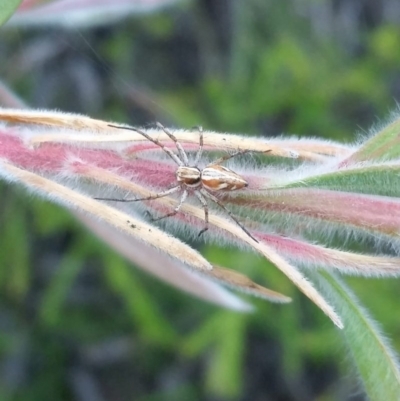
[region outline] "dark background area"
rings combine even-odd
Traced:
[[[84,230],[66,211],[27,195],[22,191],[2,184],[0,199],[0,400],[156,401],[161,400],[241,400],[245,401],[364,400],[339,333],[322,313],[298,292],[284,276],[266,266],[258,257],[235,250],[204,245],[201,250],[212,262],[227,266],[238,266],[253,279],[294,298],[291,305],[279,306],[248,298],[258,309],[251,316],[229,312],[189,297],[132,267]],[[153,14],[132,16],[107,27],[70,29],[52,28],[1,29],[0,36],[0,76],[32,107],[77,112],[97,118],[140,125],[160,121],[166,126],[185,127],[200,125],[216,131],[272,137],[280,135],[319,136],[349,143],[396,109],[400,94],[400,3],[395,0],[373,1],[304,0],[278,1],[199,0],[179,3]],[[347,280],[393,340],[395,348],[400,350],[400,321],[398,315],[398,282],[394,280],[371,280],[353,278]]]

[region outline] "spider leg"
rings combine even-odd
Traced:
[[[236,153],[226,155],[212,162],[207,166],[219,165],[224,162],[230,159],[239,155],[245,154],[251,152],[248,150],[242,150],[235,152]]]
[[[158,122],[157,121],[156,126],[161,129],[162,129],[165,134],[174,142],[179,153],[181,160],[183,160],[185,166],[189,166],[189,161],[186,153],[182,146],[174,135],[165,127],[162,124]]]
[[[207,191],[203,189],[201,189],[201,194],[208,198],[214,202],[224,210],[238,225],[248,236],[256,242],[258,243],[259,241],[251,235],[251,234],[238,220],[232,213],[229,209],[227,209],[219,199]]]
[[[271,150],[264,151],[244,150],[240,150],[230,154],[226,155],[214,161],[207,165],[208,168],[208,166],[219,165],[224,162],[228,160],[237,156],[249,153],[267,153],[271,151]]]
[[[105,198],[101,198],[97,197],[93,199],[100,200],[108,201],[123,202],[127,202],[146,201],[156,199],[167,196],[174,193],[178,191],[182,187],[179,185],[174,187],[156,194],[141,198],[129,199],[125,199]]]
[[[197,128],[199,132],[199,148],[195,158],[194,165],[196,168],[201,158],[203,150],[203,130],[201,126],[197,127]]]
[[[201,203],[203,207],[204,211],[205,219],[205,225],[203,229],[199,232],[198,237],[199,237],[205,232],[209,229],[209,219],[208,214],[209,216],[209,211],[208,204],[206,199],[200,191],[201,190],[195,190],[194,193]]]
[[[151,216],[151,220],[154,221],[158,221],[163,219],[166,218],[174,216],[178,213],[183,203],[186,201],[188,194],[187,190],[184,190],[180,199],[180,203],[177,205],[173,211],[163,216],[155,218]]]
[[[136,128],[132,127],[119,126],[110,124],[108,124],[108,126],[114,128],[130,130],[135,132],[141,135],[151,142],[163,149],[166,154],[179,166],[187,165],[188,164],[184,164],[185,158],[184,161],[180,160],[178,156],[173,153],[170,149],[161,143],[158,139],[154,138],[153,138],[146,133]]]

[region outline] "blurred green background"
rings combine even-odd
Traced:
[[[258,308],[251,316],[228,312],[175,290],[136,269],[83,229],[66,211],[9,186],[1,185],[0,210],[0,400],[156,401],[161,400],[272,400],[276,401],[319,400],[365,400],[354,375],[348,369],[348,358],[339,333],[327,318],[282,275],[258,257],[230,249],[202,245],[200,251],[211,261],[227,267],[238,267],[255,281],[293,297],[292,305],[278,306],[248,298]],[[386,117],[400,98],[400,3],[395,0],[304,0],[278,1],[200,0],[179,3],[152,14],[133,16],[108,27],[66,30],[59,28],[3,29],[0,35],[1,77],[32,107],[64,110],[138,125],[159,121],[168,126],[187,127],[198,125],[217,131],[272,137],[283,134],[320,137],[349,142]],[[398,314],[398,281],[355,278],[346,279],[392,339],[396,349],[400,350],[400,320]]]

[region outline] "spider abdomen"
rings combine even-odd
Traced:
[[[248,186],[248,184],[246,180],[238,174],[231,170],[227,168],[220,165],[212,165],[204,168],[201,172],[201,182],[203,186],[207,189],[211,191],[232,191],[241,189]]]

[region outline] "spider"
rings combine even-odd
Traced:
[[[180,191],[182,192],[179,203],[172,212],[157,218],[152,218],[153,222],[176,215],[187,198],[191,189],[200,202],[204,210],[205,227],[198,234],[199,237],[209,229],[209,208],[207,199],[213,201],[225,211],[239,226],[248,236],[258,243],[258,240],[251,235],[251,234],[223,204],[223,203],[210,192],[233,191],[245,188],[249,185],[246,180],[238,174],[231,170],[220,165],[227,160],[242,154],[250,152],[248,150],[238,151],[232,154],[224,156],[212,162],[202,169],[198,167],[203,151],[203,131],[201,127],[198,127],[199,133],[199,147],[193,165],[190,165],[187,154],[175,136],[166,128],[160,122],[155,125],[162,130],[175,144],[179,155],[176,154],[163,144],[157,139],[153,138],[144,132],[136,128],[119,126],[109,124],[110,127],[135,131],[162,149],[178,166],[176,173],[177,185],[166,190],[150,196],[142,198],[128,199],[94,198],[98,200],[103,200],[123,202],[130,202],[154,200]]]

